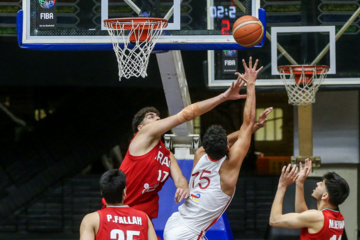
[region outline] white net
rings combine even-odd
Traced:
[[[307,66],[279,66],[278,68],[281,78],[284,82],[288,97],[288,103],[294,105],[306,105],[310,104],[315,103],[316,99],[316,93],[326,76],[328,70],[327,66]]]
[[[147,65],[148,67],[150,53],[152,52],[157,41],[167,23],[166,21],[158,21],[144,20],[144,22],[134,21],[133,20],[127,21],[122,20],[118,21],[115,19],[109,22],[105,20],[104,24],[107,29],[111,39],[118,63],[118,69],[119,81],[123,77],[127,78],[140,76],[144,78],[147,76]]]

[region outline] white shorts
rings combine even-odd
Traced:
[[[171,216],[167,221],[167,222],[164,229],[164,240],[203,240],[206,238],[202,237],[199,237],[199,234],[197,234],[189,228],[184,225],[181,220],[179,214],[179,212],[174,212]]]

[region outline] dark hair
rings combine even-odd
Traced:
[[[348,196],[349,194],[349,186],[345,179],[344,179],[334,172],[328,172],[323,176],[323,180],[325,180],[325,185],[329,194],[329,202],[334,205],[337,206],[343,203]]]
[[[223,157],[227,154],[227,148],[228,144],[226,132],[221,125],[213,125],[209,127],[205,133],[203,138],[202,145],[210,158],[215,160],[219,159]]]
[[[105,199],[107,203],[122,203],[123,199],[123,192],[126,186],[126,176],[124,172],[118,169],[107,170],[101,177],[100,180],[100,189],[102,193],[102,195]]]
[[[160,114],[158,110],[154,107],[144,107],[135,114],[132,121],[132,127],[133,133],[135,133],[139,130],[137,128],[141,123],[144,119],[146,114],[150,112],[156,113],[159,117]]]

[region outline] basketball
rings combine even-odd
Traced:
[[[249,15],[245,15],[237,19],[233,25],[233,29],[232,30],[235,41],[240,45],[244,47],[251,47],[255,46],[260,43],[263,37],[264,33],[264,28],[260,20],[253,16]]]

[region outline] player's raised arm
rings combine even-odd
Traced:
[[[150,126],[146,128],[146,132],[150,135],[160,137],[168,131],[177,126],[181,124],[191,120],[198,116],[199,116],[211,110],[215,107],[224,102],[230,100],[234,100],[246,98],[246,95],[240,94],[240,90],[242,86],[241,83],[241,78],[238,78],[237,81],[233,82],[231,86],[224,92],[214,97],[192,104],[188,106],[183,109],[178,113],[169,117],[156,121]]]
[[[297,173],[298,168],[296,166],[292,167],[290,163],[288,166],[284,166],[282,169],[281,175],[279,179],[277,190],[272,206],[269,221],[269,225],[277,227],[281,227],[281,226],[285,220],[284,219],[282,210],[283,208],[283,201],[287,187],[296,181]]]
[[[277,190],[272,206],[269,220],[269,224],[273,227],[282,228],[288,228],[292,229],[301,228],[311,228],[317,232],[322,228],[324,219],[323,215],[320,211],[314,210],[308,210],[301,213],[291,213],[283,214],[282,210],[283,208],[283,201],[287,187],[296,181],[299,176],[297,174],[298,168],[289,164],[288,166],[284,166],[280,177]]]
[[[305,160],[305,166],[300,162],[299,167],[300,165],[300,168],[296,182],[295,204],[295,212],[300,213],[305,211],[309,209],[308,208],[305,201],[304,192],[304,183],[306,179],[310,173],[312,167],[312,163],[308,158],[306,159]]]
[[[266,109],[259,115],[259,117],[258,121],[254,124],[252,132],[254,133],[261,128],[264,127],[267,121],[267,116],[273,111],[273,107],[270,107]],[[241,130],[236,130],[238,131],[232,132],[232,133],[227,135],[227,136],[229,143],[228,142],[230,149],[232,146],[238,138],[239,132]]]
[[[240,168],[243,160],[246,155],[249,148],[253,127],[255,123],[256,115],[256,104],[255,83],[257,75],[262,68],[257,69],[258,61],[256,59],[254,66],[252,63],[252,57],[249,58],[249,67],[243,59],[243,63],[245,72],[244,74],[237,73],[239,78],[246,82],[247,88],[247,96],[243,113],[243,122],[239,131],[237,138],[235,142],[230,149],[229,154],[229,167],[235,171],[238,171]]]

